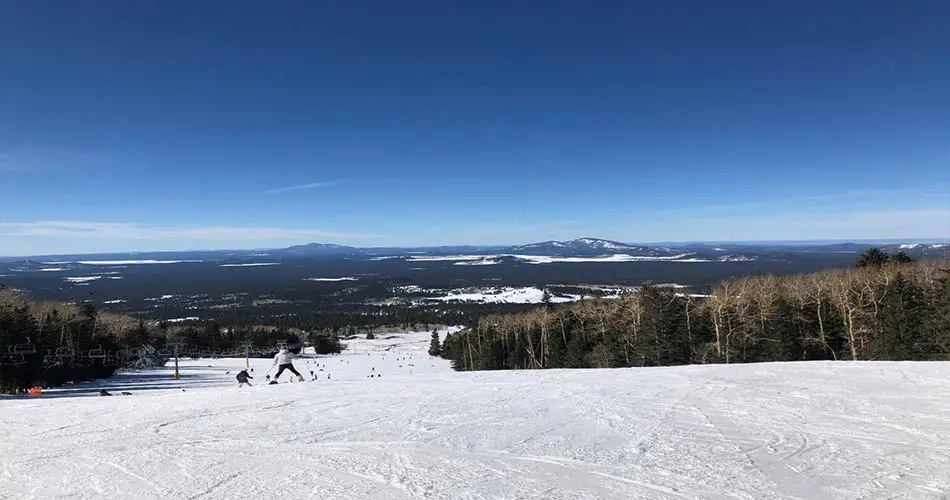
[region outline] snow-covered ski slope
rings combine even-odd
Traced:
[[[603,370],[453,373],[444,360],[431,360],[425,352],[430,335],[423,333],[353,341],[347,354],[296,362],[303,372],[326,364],[319,381],[238,388],[232,376],[244,360],[208,360],[184,363],[182,381],[170,381],[168,370],[120,377],[105,384],[110,392],[129,390],[133,396],[77,397],[99,389],[72,388],[40,399],[0,399],[0,498],[407,499],[908,499],[947,498],[950,491],[950,363],[794,363]],[[271,362],[256,359],[255,384]]]

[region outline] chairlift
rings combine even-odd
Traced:
[[[24,364],[26,362],[24,354],[18,353],[14,353],[10,352],[0,356],[0,365],[7,366],[15,366]]]
[[[105,350],[102,347],[100,343],[97,348],[91,349],[88,354],[88,358],[93,359],[105,359],[107,355]]]
[[[52,367],[62,364],[59,360],[55,355],[51,353],[47,353],[44,357],[42,361],[42,366],[46,368]]]
[[[31,342],[30,337],[27,337],[27,342],[20,344],[15,344],[8,349],[11,354],[23,354],[21,355],[35,354],[36,352],[35,346]]]

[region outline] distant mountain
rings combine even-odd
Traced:
[[[640,246],[609,240],[590,238],[580,238],[566,241],[548,241],[524,245],[509,247],[505,249],[505,253],[528,255],[535,255],[569,257],[587,257],[591,256],[625,254],[634,256],[651,257],[661,257],[670,256],[682,253],[682,251],[664,247],[654,247]]]
[[[941,257],[950,258],[950,244],[946,243],[907,243],[903,244],[896,244],[884,246],[882,249],[886,252],[892,254],[902,251],[913,258]]]
[[[349,254],[358,254],[363,253],[363,250],[356,247],[333,244],[313,243],[300,245],[264,252],[269,256],[300,257],[317,256],[325,256]]]
[[[519,255],[535,257],[585,258],[619,256],[627,256],[645,259],[688,261],[749,261],[762,260],[783,261],[794,255],[811,254],[859,254],[874,246],[892,254],[902,250],[914,258],[950,258],[950,243],[900,243],[877,245],[870,243],[759,243],[678,243],[639,245],[598,238],[580,238],[563,241],[554,240],[514,246],[480,246],[472,245],[421,247],[358,247],[334,244],[312,243],[276,249],[242,250],[204,250],[169,252],[140,252],[72,255],[57,255],[0,259],[0,262],[12,263],[24,269],[40,268],[55,263],[67,263],[81,261],[166,260],[196,260],[218,262],[246,262],[264,259],[321,258],[366,258],[473,255],[478,256]]]

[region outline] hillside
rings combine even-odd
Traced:
[[[4,424],[0,498],[152,498],[489,499],[504,498],[587,499],[849,499],[860,498],[937,499],[950,487],[950,422],[950,363],[823,362],[566,371],[452,372],[445,362],[424,355],[427,333],[376,341],[356,340],[342,355],[297,362],[298,367],[326,365],[333,379],[320,381],[238,389],[230,375],[244,360],[208,360],[184,367],[182,381],[171,380],[167,371],[146,372],[106,387],[134,393],[124,397],[67,397],[95,393],[77,388],[50,399],[0,399],[0,419]],[[259,380],[270,361],[253,360]],[[409,372],[407,358],[426,374]]]
[[[609,368],[688,364],[818,360],[950,360],[950,261],[894,262],[803,275],[779,277],[771,275],[738,278],[720,282],[706,293],[694,294],[686,287],[644,286],[604,300],[588,300],[512,314],[484,315],[445,344],[445,356],[453,360],[455,368],[465,370],[559,368]]]

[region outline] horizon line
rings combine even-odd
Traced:
[[[855,239],[816,239],[784,240],[680,240],[645,242],[628,242],[604,238],[582,237],[569,240],[547,240],[521,244],[441,244],[419,245],[360,246],[313,242],[277,247],[233,248],[166,250],[106,251],[100,252],[15,255],[0,255],[0,259],[19,259],[73,256],[150,254],[213,252],[244,251],[272,251],[315,244],[324,245],[335,245],[341,247],[359,249],[432,249],[452,247],[504,247],[523,246],[556,241],[560,242],[590,239],[608,241],[634,246],[718,245],[763,245],[790,246],[806,244],[815,245],[862,244],[915,244],[950,243],[950,238],[877,238]]]

